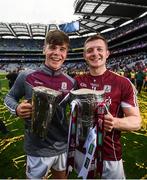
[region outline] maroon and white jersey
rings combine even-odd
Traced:
[[[67,146],[68,130],[68,126],[66,114],[66,103],[65,99],[66,95],[71,91],[69,90],[73,90],[75,86],[75,80],[66,74],[64,74],[61,70],[61,69],[55,71],[43,64],[42,66],[35,70],[30,69],[26,71],[21,72],[15,82],[13,86],[9,92],[6,96],[4,101],[6,106],[10,111],[11,113],[16,114],[16,109],[18,105],[20,98],[21,100],[24,96],[24,99],[32,99],[33,87],[41,86],[46,87],[62,92],[62,100],[61,98],[62,103],[58,106],[53,117],[52,122],[49,129],[48,128],[47,137],[43,139],[36,135],[31,131],[31,118],[29,119],[30,118],[25,119],[24,124],[25,122],[25,129],[24,148],[27,155],[45,157],[49,157],[57,155],[66,152]]]
[[[77,82],[78,88],[87,88],[97,90],[105,90],[106,96],[106,98],[110,98],[111,102],[111,104],[109,110],[111,114],[115,117],[123,117],[123,114],[122,107],[133,107],[137,106],[136,92],[135,88],[131,82],[128,79],[108,70],[107,69],[103,75],[95,76],[93,76],[89,74],[80,75],[75,77],[75,78]],[[107,132],[105,137],[104,140],[104,160],[120,160],[122,157],[122,149],[120,141],[120,137],[121,131],[114,129],[113,128],[112,132]]]

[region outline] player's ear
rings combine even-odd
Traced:
[[[44,44],[43,49],[43,55],[45,55],[45,50],[46,46]]]
[[[84,49],[83,54],[84,60],[86,58],[86,54]]]
[[[107,49],[107,59],[109,57],[110,53],[109,49],[108,51]]]

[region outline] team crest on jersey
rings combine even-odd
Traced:
[[[104,85],[104,91],[107,93],[111,92],[111,86],[109,85]]]
[[[67,83],[66,82],[62,82],[61,87],[62,90],[66,90],[67,88]]]

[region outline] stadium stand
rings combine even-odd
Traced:
[[[127,0],[123,1],[119,0],[118,1],[112,0],[111,2],[99,0],[90,2],[87,0],[83,1],[77,0],[74,5],[75,10],[75,14],[79,14],[83,17],[79,21],[79,29],[72,33],[68,32],[71,40],[71,46],[68,55],[66,63],[64,65],[63,69],[70,74],[72,72],[79,73],[87,71],[87,67],[84,61],[83,56],[83,44],[85,40],[89,34],[94,33],[101,33],[107,38],[111,54],[109,58],[108,64],[107,64],[109,68],[117,71],[130,69],[131,67],[136,68],[136,64],[140,63],[141,67],[145,67],[147,63],[147,36],[146,32],[147,24],[147,2],[140,0],[141,1]],[[12,71],[19,68],[19,69],[34,68],[39,65],[44,61],[44,56],[42,53],[44,38],[47,31],[51,29],[60,28],[55,25],[33,24],[17,23],[0,23],[0,71]],[[132,19],[132,22],[126,25],[121,25],[127,21]],[[110,28],[114,30],[106,32],[103,31],[110,30]],[[139,16],[144,13],[144,16]]]

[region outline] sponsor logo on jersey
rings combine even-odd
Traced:
[[[39,80],[35,80],[34,83],[36,85],[43,85],[43,82],[37,81]]]
[[[81,82],[80,85],[80,87],[87,87],[87,85],[85,83]]]
[[[99,84],[94,83],[90,83],[91,87],[94,88],[98,88],[99,86]]]
[[[109,85],[104,85],[104,91],[107,93],[111,92],[111,86]]]

